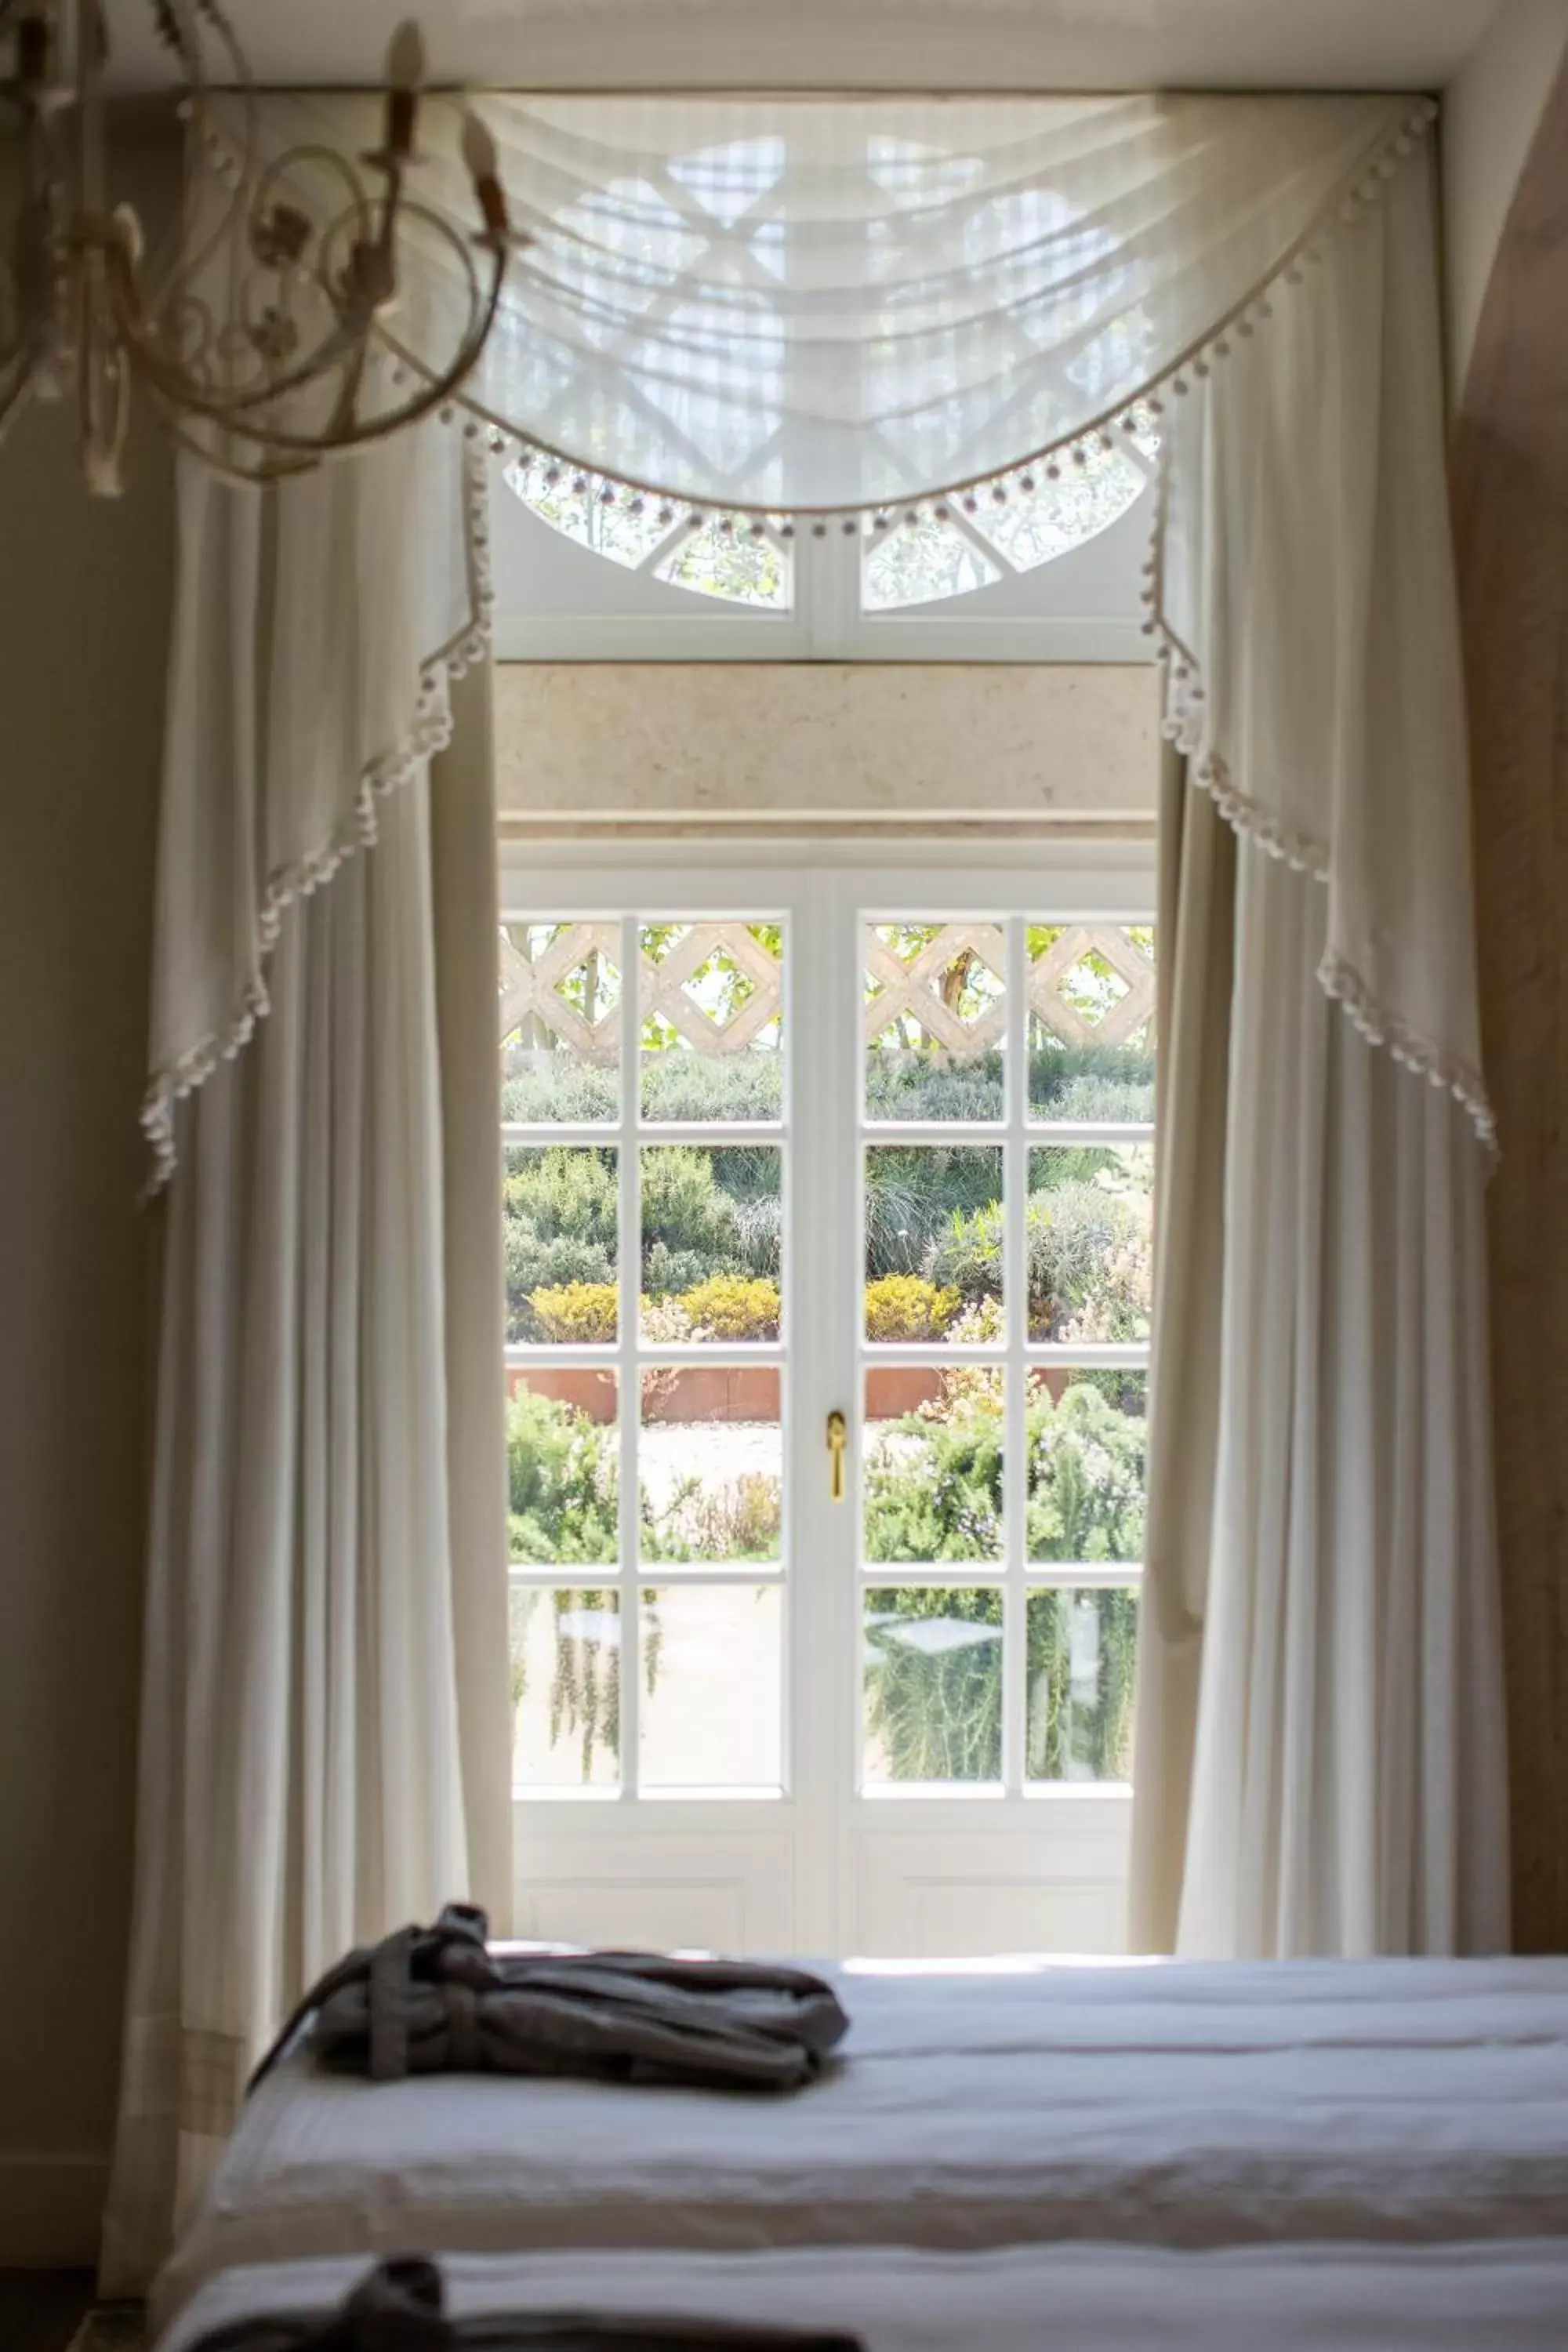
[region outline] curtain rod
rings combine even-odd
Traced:
[[[780,810],[758,814],[721,811],[643,814],[612,811],[571,816],[547,808],[535,813],[512,807],[500,810],[496,827],[501,840],[577,839],[702,839],[730,843],[780,839],[1040,839],[1151,844],[1157,838],[1157,820],[1152,815],[1100,815],[1083,811],[1032,815],[861,812],[851,815],[820,815]]]
[[[1255,87],[1163,84],[1133,87],[967,88],[944,89],[888,87],[824,88],[810,85],[763,88],[730,86],[548,84],[524,86],[434,81],[425,87],[428,96],[462,98],[508,97],[525,100],[573,99],[649,100],[724,103],[832,103],[844,102],[964,104],[1062,100],[1157,98],[1249,99],[1425,97],[1441,104],[1443,89],[1399,83],[1368,86]],[[249,86],[257,96],[379,98],[384,95],[383,85],[257,82]],[[121,93],[124,99],[176,99],[181,93],[147,89]],[[216,94],[237,95],[239,86],[215,81],[207,86]]]

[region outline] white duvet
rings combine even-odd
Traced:
[[[879,2247],[754,2254],[621,2252],[453,2257],[445,2264],[448,2308],[455,2315],[591,2308],[849,2330],[869,2352],[1561,2352],[1568,2338],[1568,2243],[1519,2242],[1493,2246],[1251,2248],[1202,2253],[1100,2245],[1020,2248],[964,2256]],[[184,2309],[159,2352],[194,2352],[207,2330],[252,2315],[327,2307],[339,2299],[363,2265],[340,2260],[235,2270],[208,2284]]]
[[[405,2251],[490,2253],[621,2248],[740,2252],[777,2247],[902,2245],[956,2251],[1106,2239],[1177,2249],[1338,2241],[1442,2243],[1568,2236],[1568,1960],[1090,1967],[1022,1961],[941,1969],[847,1969],[839,1987],[852,2022],[837,2064],[818,2086],[789,2098],[458,2075],[379,2085],[319,2074],[302,2056],[285,2062],[250,2101],[201,2213],[163,2280],[158,2307],[166,2314],[232,2265]]]

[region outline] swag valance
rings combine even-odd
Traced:
[[[266,1011],[265,961],[283,905],[374,831],[374,792],[439,740],[445,667],[482,615],[482,523],[464,478],[477,446],[533,449],[605,479],[604,495],[680,502],[741,528],[886,529],[980,482],[997,496],[1021,467],[1064,471],[1125,430],[1159,435],[1164,464],[1146,629],[1171,672],[1167,727],[1234,822],[1324,881],[1330,898],[1322,980],[1373,1035],[1461,1098],[1489,1135],[1475,1011],[1462,712],[1447,528],[1428,100],[1380,94],[1345,97],[1095,97],[945,101],[485,97],[516,225],[524,233],[498,329],[460,408],[377,454],[268,493],[188,484],[149,1126],[165,1168],[173,1162],[173,1105]],[[434,370],[461,296],[447,250],[431,237],[387,322],[387,375]],[[368,100],[292,95],[261,100],[263,148],[357,153],[375,142]],[[422,197],[459,222],[470,205],[454,102],[421,109]],[[254,598],[313,627],[262,626],[247,712],[213,691],[233,613]],[[352,724],[279,728],[276,712],[311,712],[351,678]],[[333,177],[303,164],[289,192],[321,221]],[[348,546],[370,593],[343,598]],[[195,178],[226,169],[221,132]],[[266,528],[237,520],[259,499],[272,504]],[[242,805],[213,811],[215,773]]]
[[[987,100],[542,100],[493,95],[481,101],[524,247],[513,260],[500,317],[466,394],[473,409],[510,436],[651,496],[744,516],[882,515],[994,478],[1107,430],[1184,367],[1207,367],[1227,330],[1249,331],[1270,280],[1376,194],[1426,123],[1428,107],[1406,98],[1131,97]],[[468,310],[451,252],[431,238],[389,333],[413,367],[434,366]],[[266,138],[320,148],[374,145],[377,118],[367,103],[272,100]],[[472,205],[453,104],[433,103],[421,119],[419,194],[457,222]],[[296,184],[305,209],[320,212],[331,185],[304,166]]]

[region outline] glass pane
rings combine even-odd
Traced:
[[[778,1371],[774,1366],[719,1366],[703,1363],[666,1366],[642,1372],[639,1452],[642,1558],[663,1565],[773,1563],[780,1559],[784,1462]]]
[[[1003,1155],[1000,1146],[874,1146],[866,1150],[865,1323],[867,1338],[873,1342],[970,1344],[994,1342],[1003,1337]]]
[[[1149,485],[1150,475],[1120,449],[1098,447],[1065,454],[1060,461],[1022,468],[956,501],[959,509],[1016,570],[1029,571],[1083,543],[1126,512]]]
[[[642,1149],[642,1335],[647,1343],[741,1343],[780,1338],[782,1289],[782,1154],[775,1145],[660,1145]]]
[[[868,1785],[997,1782],[1002,1774],[1002,1593],[994,1588],[952,1589],[896,1587],[868,1590],[865,1596],[863,1627],[865,1714],[864,1773]]]
[[[778,1586],[662,1585],[646,1590],[642,1602],[643,1679],[639,1722],[640,1783],[646,1790],[778,1790],[783,1779],[782,1594]]]
[[[863,960],[866,1113],[868,1119],[1000,1119],[1005,1114],[1004,1061],[1006,1023],[1005,949],[1002,926],[973,923],[923,924],[880,922],[863,927]]]
[[[503,1174],[503,1219],[509,1340],[520,1343],[595,1344],[614,1341],[617,1327],[617,1154],[612,1147],[509,1147]]]
[[[614,921],[552,923],[520,921],[502,926],[500,943],[501,1067],[501,1116],[505,1120],[538,1124],[613,1120],[617,1115],[621,981],[619,925]]]
[[[792,603],[792,566],[788,549],[764,527],[757,536],[744,521],[737,526],[732,518],[718,517],[686,530],[655,568],[657,576],[672,585],[724,600],[786,613]]]
[[[514,1582],[510,1590],[510,1652],[513,1713],[513,1783],[518,1790],[614,1789],[619,1781],[619,1614],[614,1591],[551,1588]]]
[[[865,1559],[872,1563],[992,1562],[1003,1557],[1004,1370],[999,1365],[910,1366],[873,1366],[866,1374],[863,1474]]]
[[[872,613],[964,594],[1001,579],[1002,568],[952,523],[927,511],[914,523],[903,520],[862,543],[862,608]]]
[[[642,1113],[650,1121],[738,1122],[779,1119],[783,1107],[784,935],[777,923],[729,920],[643,925],[639,932]]]
[[[1035,1340],[1070,1343],[1146,1342],[1150,1334],[1153,1160],[1151,1145],[1038,1147],[1030,1152],[1027,1226],[1029,1337]]]
[[[1028,931],[1029,1111],[1035,1118],[1152,1122],[1154,1116],[1155,938],[1152,925],[1029,925]]]
[[[668,502],[627,491],[601,476],[566,465],[542,452],[521,457],[504,470],[510,488],[540,518],[578,543],[623,566],[635,569],[675,533],[677,512]]]
[[[1026,1777],[1033,1780],[1118,1781],[1131,1778],[1138,1594],[1134,1589],[1061,1589],[1032,1591],[1027,1601],[1027,1686]]]
[[[1027,1412],[1027,1557],[1034,1561],[1141,1563],[1144,1539],[1147,1376],[1143,1371],[1052,1367],[1030,1374]]]
[[[512,1563],[532,1567],[615,1566],[618,1558],[618,1438],[616,1373],[596,1369],[523,1370],[508,1370],[509,1552]]]

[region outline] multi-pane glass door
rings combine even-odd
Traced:
[[[865,1682],[861,1777],[867,1790],[1124,1783],[1130,1777],[1137,1573],[1141,1554],[1152,1172],[1152,930],[1147,924],[871,916],[861,922],[864,1062],[859,1146],[865,1305],[856,1391],[862,1409],[861,1610]]]
[[[537,1932],[829,1950],[1106,1947],[1119,1940],[1142,1507],[1152,1199],[1153,944],[1143,858],[905,873],[659,864],[657,852],[636,873],[539,864],[508,887],[501,1003],[515,1777],[523,1921]]]
[[[502,1066],[516,1781],[521,1790],[563,1794],[779,1794],[786,1780],[783,1676],[786,1540],[784,1454],[788,1337],[784,1318],[786,1118],[785,927],[767,915],[689,919],[640,910],[606,919],[511,921],[502,932]]]

